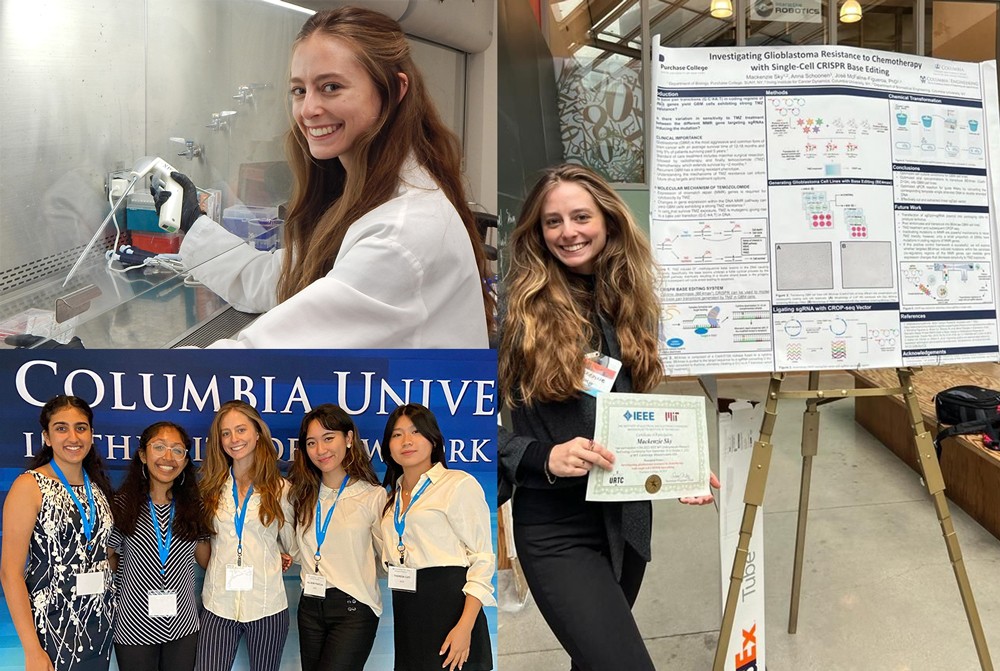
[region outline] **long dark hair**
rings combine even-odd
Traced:
[[[403,472],[402,467],[393,459],[389,445],[394,427],[399,418],[405,417],[410,419],[423,437],[427,439],[432,445],[431,456],[431,465],[440,463],[447,467],[444,448],[444,438],[434,415],[429,409],[422,405],[414,403],[410,403],[398,407],[390,414],[386,422],[381,445],[381,453],[386,469],[382,484],[390,490],[389,496],[383,511],[383,516],[393,505],[399,489],[397,482]]]
[[[311,156],[307,141],[294,121],[286,137],[286,154],[295,180],[285,225],[285,255],[278,284],[277,299],[283,302],[329,272],[337,256],[349,227],[360,217],[394,197],[402,168],[411,153],[433,178],[458,213],[465,226],[481,278],[490,276],[484,250],[461,176],[461,151],[458,138],[446,127],[431,100],[424,79],[412,59],[406,36],[399,24],[380,12],[358,7],[343,7],[316,13],[303,24],[292,49],[314,34],[339,39],[349,46],[377,89],[383,106],[372,127],[355,140],[355,167],[348,175],[339,159],[317,160]],[[483,281],[484,317],[490,332],[493,328],[494,300]],[[406,74],[408,85],[404,94],[398,74]]]
[[[353,434],[353,442],[349,445],[342,464],[348,476],[355,480],[361,480],[376,486],[380,484],[372,466],[368,453],[360,439],[356,425],[344,410],[333,404],[323,404],[313,409],[304,416],[300,424],[299,441],[289,479],[291,486],[289,498],[293,505],[296,521],[300,526],[308,525],[313,519],[316,504],[319,493],[322,474],[308,455],[305,447],[309,425],[314,420],[327,430]]]
[[[86,402],[77,396],[63,395],[57,395],[48,401],[43,407],[40,413],[39,423],[44,433],[48,433],[51,416],[62,409],[74,408],[84,413],[91,428],[93,431],[93,411]],[[102,459],[92,441],[89,451],[82,461],[83,468],[92,482],[102,491],[109,502],[112,500],[112,488]],[[39,452],[29,463],[28,468],[33,470],[45,465],[52,461],[54,455],[52,446],[44,442],[42,448]]]
[[[173,532],[182,541],[197,541],[212,534],[201,501],[196,472],[190,453],[192,440],[184,428],[172,422],[162,421],[148,426],[141,435],[138,449],[133,455],[130,466],[124,481],[114,496],[113,508],[116,527],[125,535],[131,536],[134,532],[138,515],[147,513],[147,499],[149,491],[149,477],[144,471],[145,466],[139,457],[144,452],[149,460],[147,449],[149,443],[160,430],[170,427],[178,432],[187,453],[186,464],[180,477],[172,483],[169,493],[176,505]]]

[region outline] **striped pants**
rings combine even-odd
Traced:
[[[231,671],[241,638],[246,634],[250,671],[278,671],[289,627],[289,614],[287,610],[250,622],[239,622],[218,616],[205,609],[201,614],[201,627],[195,671]]]

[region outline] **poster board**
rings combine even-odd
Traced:
[[[890,367],[998,360],[996,171],[990,167],[999,154],[996,63],[964,63],[855,48],[818,47],[654,49],[653,149],[650,193],[651,243],[662,272],[661,354],[669,375]]]

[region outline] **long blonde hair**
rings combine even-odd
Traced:
[[[461,153],[458,138],[444,125],[428,94],[422,75],[413,62],[407,40],[398,23],[378,12],[358,7],[346,7],[316,13],[305,22],[296,39],[292,50],[313,34],[340,39],[350,47],[370,77],[380,97],[383,109],[371,127],[355,139],[352,170],[347,174],[338,158],[318,160],[311,156],[306,139],[294,121],[286,137],[286,154],[295,180],[285,225],[285,253],[278,285],[278,299],[282,302],[330,272],[349,227],[360,217],[391,199],[395,194],[403,164],[411,154],[427,170],[459,214],[465,226],[481,278],[489,275],[483,244],[470,209],[461,176]],[[484,281],[482,287],[488,329],[493,330],[494,301]],[[399,74],[405,74],[409,84],[403,96]]]
[[[255,492],[260,494],[259,520],[266,526],[276,519],[281,527],[285,521],[281,506],[282,478],[277,463],[278,455],[268,427],[254,407],[242,401],[234,400],[222,404],[215,416],[210,428],[204,460],[200,468],[202,493],[206,514],[213,524],[218,509],[221,496],[226,494],[222,491],[233,461],[223,450],[221,436],[221,422],[224,416],[232,411],[240,412],[254,424],[258,437],[253,456],[254,461],[251,470],[251,479]]]
[[[510,240],[510,269],[504,281],[506,302],[498,359],[500,387],[509,404],[564,401],[581,392],[585,351],[595,335],[590,310],[595,310],[614,324],[623,363],[631,372],[634,391],[648,391],[660,381],[663,372],[658,353],[658,325],[660,312],[653,258],[649,242],[636,225],[625,203],[599,175],[582,166],[566,164],[547,169],[528,195]],[[608,241],[594,262],[594,290],[582,288],[579,280],[568,275],[565,266],[548,251],[542,233],[543,206],[548,195],[558,184],[572,182],[587,190],[604,215]]]

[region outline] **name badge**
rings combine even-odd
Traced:
[[[80,596],[100,594],[105,591],[104,571],[96,571],[76,574],[76,595]]]
[[[316,573],[308,573],[303,570],[304,580],[304,595],[312,597],[325,598],[327,589],[326,580],[322,574]]]
[[[417,569],[400,566],[388,566],[388,586],[391,590],[413,592],[417,592]]]
[[[176,591],[170,590],[153,590],[148,593],[148,617],[152,618],[165,617],[175,617],[177,614],[177,595]]]
[[[599,394],[611,392],[615,381],[622,366],[622,362],[609,356],[603,356],[595,352],[586,356],[584,366],[584,392],[596,398]]]
[[[251,591],[253,588],[253,566],[240,566],[233,564],[226,564],[226,571],[225,589],[228,591]]]

